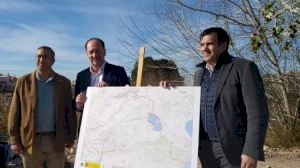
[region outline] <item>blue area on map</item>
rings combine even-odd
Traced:
[[[148,122],[152,124],[153,126],[153,130],[156,131],[160,131],[161,129],[161,124],[158,117],[156,115],[152,114],[150,114],[148,118]]]
[[[193,120],[190,120],[186,122],[185,127],[186,132],[188,133],[190,137],[192,137],[193,127]]]
[[[186,162],[184,166],[184,168],[191,168],[191,163],[190,162]]]

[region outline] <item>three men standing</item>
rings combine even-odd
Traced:
[[[253,62],[240,58],[233,57],[228,53],[229,37],[226,31],[221,28],[213,27],[203,31],[200,37],[200,50],[205,61],[198,65],[199,68],[194,77],[194,86],[201,86],[201,91],[199,157],[203,167],[222,167],[229,168],[233,167],[250,168],[256,168],[258,160],[264,160],[263,146],[267,130],[269,114],[262,79],[257,67]],[[23,153],[24,167],[42,167],[43,161],[47,160],[49,167],[63,167],[63,154],[64,144],[71,145],[75,137],[75,121],[71,106],[71,94],[70,81],[54,72],[51,68],[54,62],[54,53],[51,48],[44,46],[37,49],[37,71],[18,79],[9,114],[8,126],[12,149],[16,153]],[[78,73],[75,87],[76,107],[78,111],[82,112],[86,98],[84,93],[88,86],[124,86],[130,84],[124,68],[107,63],[104,58],[106,53],[104,42],[97,38],[91,38],[86,43],[85,47],[87,56],[90,62],[90,67]],[[163,81],[159,84],[164,87],[171,86],[167,81]]]

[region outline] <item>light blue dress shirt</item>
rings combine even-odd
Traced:
[[[46,81],[42,81],[39,77],[39,76],[36,72],[37,84],[37,102],[36,121],[36,133],[56,131],[55,130],[55,117],[54,98],[54,84],[53,77],[51,77],[47,80]]]

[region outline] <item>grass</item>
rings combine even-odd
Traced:
[[[9,109],[12,96],[12,93],[8,92],[6,92],[2,93],[4,92],[0,93],[0,135],[2,136],[6,136],[7,134],[7,121],[8,113]]]
[[[288,148],[296,147],[300,147],[300,125],[296,126],[296,128],[292,129],[285,129],[279,126],[274,124],[274,125],[272,128],[272,130],[268,130],[266,141],[266,145],[273,147]]]

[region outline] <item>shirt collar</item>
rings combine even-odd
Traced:
[[[51,74],[50,78],[49,78],[45,81],[41,80],[40,76],[39,75],[37,70],[35,74],[38,81],[46,83],[53,80],[54,78],[54,74],[52,70]]]
[[[99,75],[103,73],[106,63],[106,62],[105,60],[97,72],[95,72],[91,69],[93,68],[91,66],[90,69],[89,69],[91,74],[94,75]]]
[[[205,68],[211,72],[213,72],[213,71],[216,66],[216,64],[212,65],[212,66],[207,64],[206,63]]]

